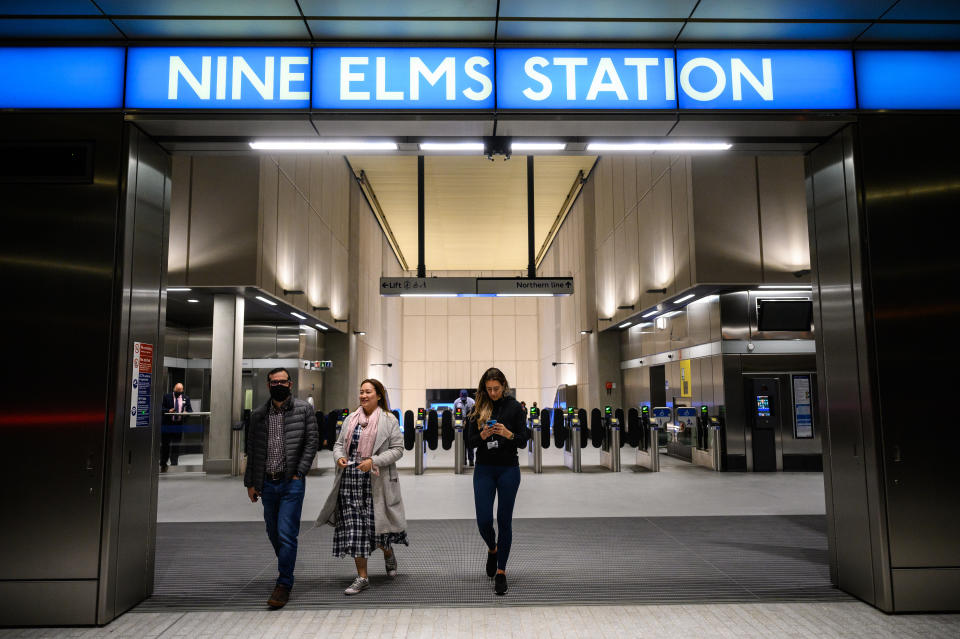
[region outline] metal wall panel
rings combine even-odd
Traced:
[[[809,236],[807,222],[807,211],[805,206],[804,165],[803,158],[799,156],[757,156],[759,210],[761,221],[761,236],[763,263],[763,282],[790,283],[804,282],[793,275],[797,271],[809,269]]]
[[[122,120],[115,115],[40,116],[4,113],[0,118],[0,138],[7,142],[91,141],[93,173],[90,183],[0,183],[4,230],[0,237],[0,250],[6,299],[22,301],[5,305],[1,347],[9,363],[0,370],[4,398],[0,422],[0,463],[9,477],[43,477],[32,482],[30,490],[9,490],[4,502],[4,525],[0,530],[0,580],[6,593],[13,580],[94,580],[98,579],[104,460],[104,441],[110,391],[111,330],[119,185]],[[44,617],[63,590],[39,584],[23,607],[0,606],[0,625],[15,622],[6,615],[17,613],[16,622],[35,623]],[[51,378],[51,363],[62,362],[65,355],[72,361],[85,362],[87,374]],[[45,392],[40,401],[34,392],[23,392],[25,379],[54,383],[53,392]],[[82,619],[89,620],[96,611],[88,610]]]
[[[862,201],[861,236],[868,245],[863,254],[863,297],[867,324],[864,332],[869,348],[877,437],[875,459],[883,466],[869,476],[886,499],[890,562],[898,577],[893,604],[898,611],[908,599],[910,610],[960,610],[960,593],[955,569],[960,565],[960,504],[955,490],[960,474],[955,458],[960,446],[960,433],[948,397],[955,360],[958,311],[954,289],[960,263],[953,234],[945,232],[960,202],[957,192],[958,163],[953,149],[960,140],[953,117],[936,116],[914,117],[863,117],[858,125],[857,167],[860,172]],[[927,402],[922,390],[932,383],[934,397],[943,397],[941,418],[917,420],[917,401]],[[907,569],[922,569],[926,579],[906,577]],[[949,602],[942,595],[949,590],[955,594]],[[903,247],[922,248],[904,255]]]
[[[859,243],[857,201],[849,197],[848,186],[853,187],[853,176],[846,169],[850,161],[849,132],[843,132],[810,154],[807,167],[808,186],[811,196],[810,225],[814,290],[815,324],[821,404],[821,423],[825,425],[824,458],[828,491],[827,508],[832,532],[831,545],[835,551],[830,554],[836,561],[834,569],[839,587],[870,603],[888,609],[891,603],[889,583],[883,589],[883,570],[877,570],[874,559],[881,555],[880,527],[870,527],[878,505],[874,502],[871,514],[864,446],[864,424],[872,428],[867,383],[860,371],[861,346],[857,328],[863,326],[863,316],[858,312],[856,298],[861,294],[858,281],[851,276],[855,269],[859,270]]]
[[[187,284],[201,286],[255,286],[257,282],[257,242],[259,227],[258,205],[259,187],[259,160],[255,157],[194,156],[192,164],[192,173],[190,207],[190,230]]]
[[[696,271],[693,278],[695,282],[753,283],[762,281],[761,255],[755,158],[751,156],[725,156],[721,158],[697,156],[691,160]]]
[[[166,298],[164,294],[167,260],[168,220],[170,201],[170,163],[167,154],[135,128],[127,124],[127,172],[124,186],[125,206],[122,222],[125,239],[123,244],[121,322],[119,335],[116,418],[111,434],[113,455],[109,467],[110,477],[107,494],[109,519],[104,524],[98,620],[107,621],[133,607],[152,593],[156,528],[157,468],[160,405],[164,388],[160,382],[164,344]],[[128,411],[132,394],[137,392],[133,385],[132,354],[134,341],[154,345],[153,410],[149,428],[131,428]]]

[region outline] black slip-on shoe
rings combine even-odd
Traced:
[[[486,568],[485,566],[486,573],[489,578],[493,578],[495,576],[497,569],[497,553],[491,553],[487,552]]]
[[[508,588],[505,574],[499,573],[495,575],[494,581],[495,591],[496,595],[501,596],[505,594]]]

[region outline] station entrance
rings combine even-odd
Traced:
[[[282,365],[293,373],[297,397],[314,403],[325,443],[308,483],[307,518],[317,511],[331,480],[331,444],[364,376],[382,379],[408,433],[401,477],[413,544],[398,551],[409,572],[390,589],[392,600],[350,599],[350,605],[483,605],[491,599],[471,554],[479,544],[473,521],[469,466],[457,464],[453,420],[435,391],[475,391],[479,373],[492,364],[502,369],[529,410],[537,403],[541,439],[525,454],[512,593],[525,603],[782,600],[872,597],[872,580],[846,582],[850,563],[870,564],[871,548],[843,556],[853,525],[830,514],[867,502],[851,485],[836,483],[836,404],[818,405],[827,374],[856,364],[856,351],[843,350],[855,328],[826,313],[828,280],[857,308],[848,277],[861,256],[834,252],[833,242],[857,231],[855,157],[882,135],[883,117],[769,121],[763,137],[749,136],[757,122],[733,118],[695,121],[700,137],[733,141],[728,156],[683,152],[587,151],[592,129],[642,131],[648,122],[563,123],[526,141],[562,140],[562,154],[498,154],[514,136],[482,135],[480,156],[420,152],[424,123],[392,125],[405,146],[394,156],[344,152],[260,152],[248,147],[264,128],[290,130],[280,119],[217,121],[219,136],[200,135],[207,121],[178,117],[78,115],[71,119],[5,113],[2,123],[25,162],[3,186],[4,197],[22,215],[12,223],[20,242],[11,262],[15,290],[49,286],[49,310],[65,301],[92,318],[75,336],[77,351],[106,364],[116,383],[105,404],[124,421],[110,431],[72,427],[99,419],[101,408],[81,378],[59,395],[57,413],[76,421],[51,432],[75,442],[57,463],[64,509],[89,496],[118,517],[108,535],[112,556],[63,557],[79,574],[148,559],[148,575],[133,569],[84,593],[106,620],[129,609],[257,607],[272,579],[273,561],[256,506],[244,502],[241,482],[244,413],[265,401],[265,371]],[[574,277],[574,294],[560,297],[380,296],[379,277],[527,278],[531,261],[536,277]],[[348,565],[329,559],[330,530],[303,526],[300,607],[337,606]],[[195,410],[140,430],[133,382],[150,384],[154,404],[181,382]],[[417,179],[401,179],[420,155],[448,181],[421,189],[426,202],[445,189],[451,199],[418,206]],[[526,166],[551,184],[552,213],[529,212]],[[590,589],[591,565],[616,566],[617,589]],[[483,193],[520,202],[512,216],[476,201]],[[101,536],[98,517],[71,521],[76,538]],[[64,161],[38,166],[38,144]],[[477,164],[504,172],[491,181],[468,167]],[[20,547],[38,547],[44,537],[25,530]],[[36,236],[37,216],[51,220],[45,238]],[[862,424],[852,458],[863,465]],[[615,431],[621,471],[610,466]],[[58,224],[63,210],[78,210],[70,225]],[[35,446],[33,431],[17,435],[22,446]],[[866,522],[876,513],[862,507],[853,521]],[[454,211],[464,219],[448,225],[443,211]],[[144,345],[156,347],[148,372]],[[18,315],[23,331],[36,320]],[[391,131],[377,124],[377,140]]]

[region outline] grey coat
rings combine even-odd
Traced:
[[[309,471],[318,448],[319,439],[316,418],[313,407],[306,401],[290,398],[291,403],[284,413],[284,435],[285,477],[288,481],[295,474],[305,478]],[[247,467],[244,476],[244,485],[248,487],[252,486],[262,491],[267,455],[267,440],[269,428],[268,413],[271,402],[269,401],[251,412],[246,440]]]
[[[379,467],[380,475],[370,474],[374,509],[375,534],[397,533],[405,531],[406,527],[405,515],[396,463],[402,456],[404,451],[402,434],[396,417],[390,411],[381,411],[377,427],[377,433],[371,458],[375,466]],[[317,520],[318,525],[336,525],[339,491],[344,469],[337,466],[333,487]],[[334,460],[346,457],[345,440],[348,429],[345,424],[333,448]]]

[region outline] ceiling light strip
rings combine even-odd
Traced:
[[[248,143],[252,150],[280,151],[395,151],[399,148],[396,142],[388,141],[374,141],[352,140],[328,141],[294,140],[259,140]]]
[[[723,151],[731,149],[732,144],[725,142],[590,142],[585,149],[589,152],[610,151]]]

